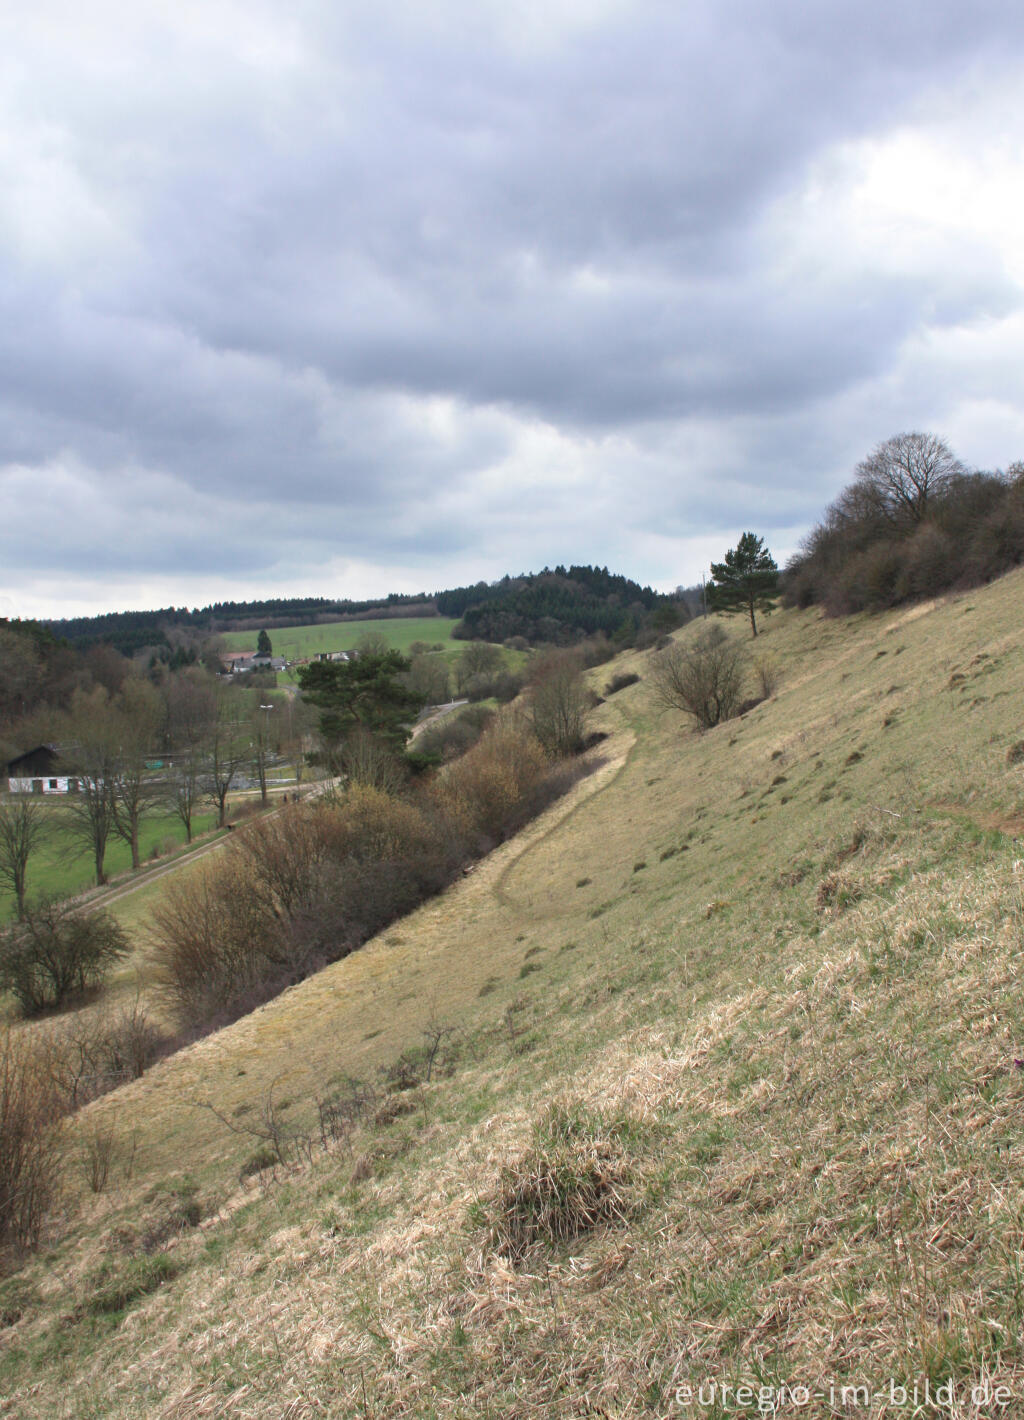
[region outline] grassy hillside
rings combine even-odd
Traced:
[[[311,626],[307,625],[277,628],[269,632],[274,654],[290,660],[311,658],[317,653],[352,649],[363,635],[371,633],[384,635],[395,649],[405,653],[414,642],[423,641],[430,645],[449,641],[457,618],[389,618],[342,621]],[[255,651],[258,632],[224,632],[220,638],[228,651]]]
[[[680,1385],[804,1386],[825,1396],[778,1413],[892,1415],[888,1387],[950,1381],[962,1415],[1022,1413],[1024,1054],[1024,750],[1024,572],[981,591],[879,618],[825,623],[814,611],[776,613],[759,642],[781,671],[775,698],[701,738],[652,700],[646,679],[609,698],[594,718],[608,732],[602,768],[463,881],[360,951],[86,1111],[72,1123],[66,1230],[0,1292],[0,1416],[652,1416],[757,1413],[757,1404],[681,1405]],[[103,1138],[116,1152],[106,1191],[89,1192],[86,1163]],[[1007,1386],[1012,1407],[969,1406],[971,1385]],[[635,653],[593,673],[598,688],[615,670],[647,672],[649,657]],[[866,1385],[878,1397],[829,1403],[829,1386]]]

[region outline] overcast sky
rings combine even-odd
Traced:
[[[692,581],[747,528],[764,536],[781,562],[875,444],[902,429],[939,432],[969,466],[995,468],[1024,456],[1024,6],[1013,0],[499,0],[7,0],[0,20],[0,615],[59,615],[269,595],[361,596],[436,588],[566,561],[598,562],[664,589]]]

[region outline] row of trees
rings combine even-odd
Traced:
[[[269,702],[261,692],[219,681],[197,666],[170,677],[158,688],[145,677],[131,674],[114,694],[101,685],[75,692],[68,711],[53,721],[52,729],[60,750],[60,768],[77,786],[61,803],[61,823],[81,852],[91,854],[97,884],[105,882],[107,848],[112,837],[118,836],[129,845],[133,868],[140,867],[140,829],[148,814],[173,812],[181,821],[187,842],[192,840],[195,819],[205,804],[213,805],[221,827],[226,821],[229,793],[242,777],[254,777],[267,803],[269,764],[275,755],[286,751],[293,755],[300,774],[308,718],[294,701]],[[27,863],[53,824],[52,805],[30,795],[12,795],[0,803],[0,879],[15,896],[19,918],[25,914]]]

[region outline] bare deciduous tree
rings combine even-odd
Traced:
[[[944,441],[933,434],[911,432],[896,435],[882,442],[857,468],[857,480],[877,496],[888,516],[894,520],[918,523],[925,517],[930,500],[966,470]]]
[[[168,679],[165,691],[171,764],[169,772],[172,804],[185,829],[187,842],[192,842],[192,820],[203,793],[204,758],[211,740],[217,712],[217,706],[212,677],[200,668],[184,670]]]
[[[68,901],[52,899],[38,903],[25,913],[24,921],[0,935],[0,989],[12,992],[26,1016],[63,1004],[67,999],[101,983],[108,968],[127,953],[129,946],[125,933],[113,917],[105,911],[83,912]]]
[[[105,857],[108,840],[115,827],[114,811],[111,790],[117,771],[117,752],[116,739],[112,732],[109,695],[101,685],[88,692],[77,692],[74,698],[71,713],[64,735],[70,746],[66,754],[79,787],[68,799],[69,823],[73,836],[93,857],[97,885],[106,883]]]
[[[505,663],[500,647],[485,641],[471,641],[463,650],[456,664],[455,675],[458,688],[461,694],[473,677],[497,672]]]
[[[204,780],[205,793],[217,808],[219,826],[224,827],[226,823],[228,793],[238,773],[251,757],[249,738],[241,722],[240,707],[236,693],[230,691],[218,697],[217,713],[212,726]]]
[[[0,881],[7,883],[14,895],[19,919],[24,918],[27,866],[30,856],[44,836],[45,822],[42,809],[36,800],[27,796],[0,801]]]
[[[140,868],[139,829],[142,816],[160,796],[161,786],[148,770],[147,761],[153,754],[163,717],[163,708],[158,693],[149,682],[137,677],[129,677],[114,702],[111,730],[116,740],[116,760],[110,788],[115,831],[130,845],[133,869]]]
[[[578,753],[584,746],[586,722],[591,700],[583,675],[583,663],[579,654],[572,651],[554,651],[542,657],[536,664],[531,675],[532,689],[530,704],[530,719],[537,738],[550,755],[567,755]]]
[[[278,706],[257,689],[250,703],[249,724],[253,762],[261,795],[261,805],[266,807],[268,800],[267,773],[271,755],[278,750],[278,729],[274,712]]]
[[[410,688],[420,695],[426,705],[439,705],[448,701],[450,676],[448,664],[443,655],[430,652],[412,655],[408,676]]]

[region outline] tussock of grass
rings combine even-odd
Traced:
[[[105,1267],[94,1277],[88,1295],[80,1308],[82,1312],[96,1316],[114,1314],[125,1310],[144,1297],[152,1293],[176,1276],[179,1270],[178,1264],[164,1252],[151,1256],[146,1256],[133,1259],[119,1267]]]
[[[538,1245],[570,1244],[601,1226],[626,1222],[635,1204],[635,1168],[625,1146],[624,1125],[572,1105],[554,1104],[535,1126],[533,1145],[501,1170],[493,1198],[488,1201],[488,1245],[517,1264],[523,1262]]]

